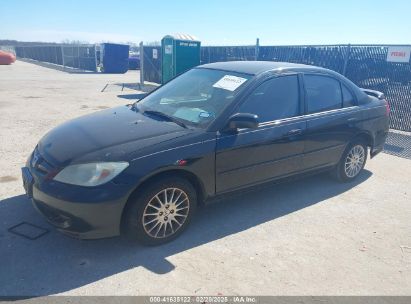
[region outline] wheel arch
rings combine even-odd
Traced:
[[[364,143],[368,147],[372,149],[374,145],[374,138],[369,132],[363,131],[359,133],[353,138],[352,142],[360,141]]]

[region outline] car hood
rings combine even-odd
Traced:
[[[74,162],[93,161],[108,161],[127,160],[127,155],[134,153],[139,149],[178,137],[182,136],[191,130],[189,130],[168,121],[158,120],[146,116],[132,110],[127,106],[122,106],[89,114],[67,122],[53,129],[44,136],[40,141],[38,145],[39,152],[51,163],[56,166],[64,166]]]

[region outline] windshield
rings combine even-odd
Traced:
[[[148,112],[153,111],[163,113],[170,117],[195,126],[205,127],[211,123],[224,109],[233,99],[244,85],[251,77],[250,75],[224,71],[198,68],[189,71],[176,78],[158,89],[136,104],[138,110],[142,112]]]

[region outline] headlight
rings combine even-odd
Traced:
[[[54,180],[64,183],[83,186],[97,186],[105,183],[111,180],[119,174],[128,167],[129,163],[127,162],[103,162],[99,163],[92,163],[73,165],[68,166],[58,173],[54,178]]]

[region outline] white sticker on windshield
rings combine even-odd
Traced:
[[[199,113],[199,117],[206,118],[208,118],[212,115],[208,112],[204,111]]]
[[[247,81],[247,79],[235,76],[230,75],[226,75],[213,85],[213,87],[219,88],[231,91],[234,91],[246,81]]]

